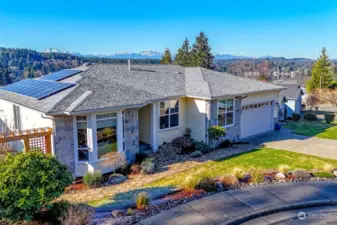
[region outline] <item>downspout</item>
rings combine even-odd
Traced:
[[[54,157],[55,155],[55,145],[54,138],[53,136],[55,136],[56,132],[55,126],[56,128],[54,117],[46,116],[42,113],[41,114],[41,118],[46,119],[52,120],[53,125],[52,130],[53,128],[53,135],[51,138],[52,138],[52,153]]]

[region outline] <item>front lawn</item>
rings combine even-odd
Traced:
[[[293,130],[293,133],[301,135],[310,136],[310,137],[315,136],[319,138],[330,139],[337,140],[337,125],[336,120],[334,123],[328,124],[323,120],[313,121],[308,121],[303,120],[299,121],[287,121],[285,127],[290,129]]]
[[[329,163],[336,167],[337,165],[337,160],[326,159],[309,155],[302,154],[281,150],[262,148],[249,153],[244,153],[238,156],[234,156],[223,160],[213,161],[207,163],[189,170],[169,176],[149,184],[145,187],[160,187],[177,186],[182,183],[186,176],[190,175],[195,176],[208,175],[206,176],[215,177],[230,173],[236,166],[246,171],[252,168],[264,170],[271,169],[277,169],[279,165],[285,164],[291,167],[291,169],[301,168],[309,170],[312,169],[322,169],[325,164]]]

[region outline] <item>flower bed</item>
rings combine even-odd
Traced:
[[[233,183],[233,185],[224,185],[224,178],[215,178],[213,179],[217,186],[217,190],[212,192],[207,192],[201,189],[191,188],[190,180],[185,188],[171,194],[155,200],[151,201],[149,205],[142,210],[137,210],[136,208],[132,208],[121,210],[116,210],[112,212],[101,213],[97,213],[93,221],[98,224],[102,223],[117,224],[133,224],[139,222],[139,221],[157,214],[182,204],[204,197],[221,192],[231,190],[243,188],[256,187],[266,185],[281,183],[316,181],[337,181],[337,177],[327,178],[326,175],[329,174],[333,175],[333,172],[311,171],[301,170],[303,169],[299,169],[283,174],[285,177],[282,179],[278,179],[280,172],[276,171],[266,171],[262,172],[263,176],[263,182],[254,182],[254,175],[248,175],[248,173],[243,173],[246,175],[238,179],[238,183]],[[321,175],[325,177],[314,177],[313,174]],[[226,175],[233,178],[236,179],[233,175]],[[308,177],[306,176],[300,177],[307,174],[311,175]],[[250,172],[255,174],[256,171]],[[195,184],[196,188],[197,184]]]

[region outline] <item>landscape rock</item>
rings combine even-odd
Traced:
[[[108,185],[112,185],[119,184],[125,181],[126,180],[128,179],[123,175],[121,174],[114,174],[110,175],[110,176],[107,182],[105,183]]]
[[[113,210],[111,213],[114,218],[123,217],[124,216],[124,212],[121,210]]]
[[[337,177],[337,170],[334,170],[333,173],[333,175]]]
[[[285,174],[281,172],[280,172],[276,174],[275,177],[277,180],[281,180],[286,178]]]

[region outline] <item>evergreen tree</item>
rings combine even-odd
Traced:
[[[308,92],[312,92],[320,88],[328,88],[331,84],[333,80],[333,73],[330,60],[326,50],[325,46],[322,50],[321,54],[314,66],[311,74],[311,78],[308,82],[307,84],[307,88]]]
[[[200,32],[199,36],[197,36],[195,42],[191,51],[192,65],[194,66],[198,66],[210,69],[211,68],[212,68],[214,57],[211,53],[211,48],[208,43],[208,39],[205,34],[204,32]]]
[[[171,64],[172,62],[171,52],[170,51],[168,47],[166,50],[165,48],[165,51],[160,62],[162,64]]]
[[[188,39],[186,38],[183,43],[181,47],[182,48],[179,48],[175,58],[175,64],[183,66],[190,66],[191,64],[190,47]]]

